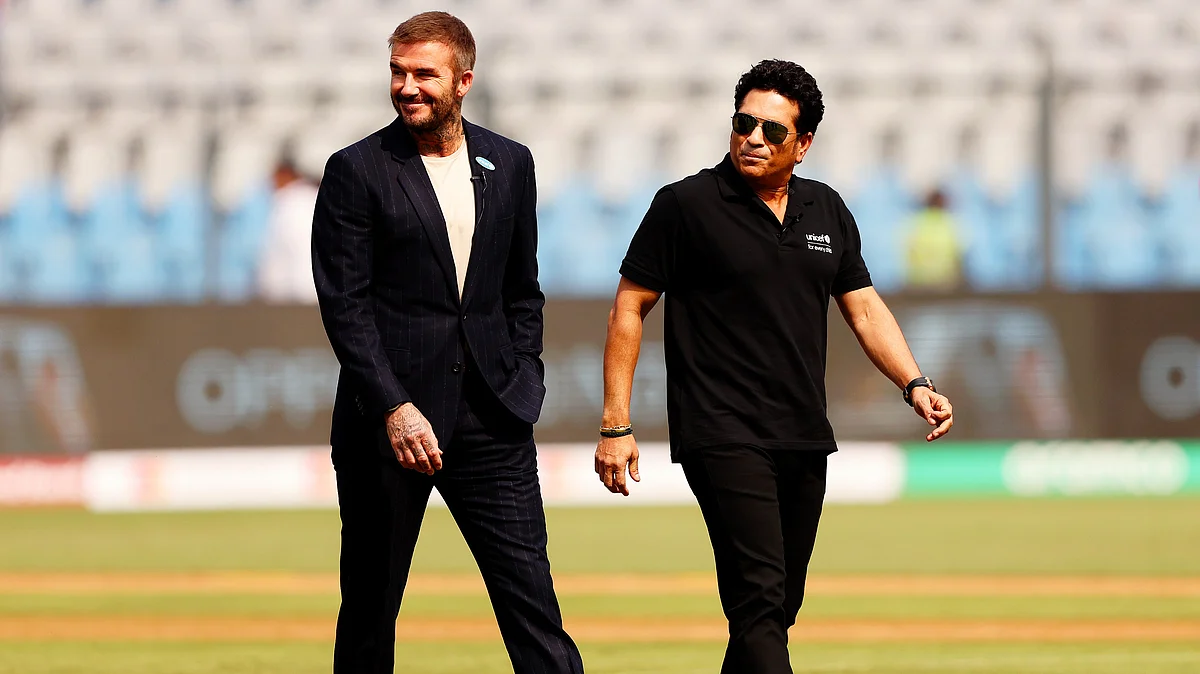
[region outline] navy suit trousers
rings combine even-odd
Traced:
[[[465,372],[464,393],[454,434],[448,440],[439,438],[445,466],[432,477],[401,467],[395,459],[382,459],[374,447],[361,447],[341,454],[360,458],[338,462],[337,482],[342,524],[341,579],[342,602],[338,617],[334,659],[334,674],[390,674],[394,669],[396,623],[418,535],[431,489],[438,488],[481,570],[515,674],[582,674],[583,666],[577,647],[563,629],[559,605],[553,588],[546,548],[547,535],[531,424],[516,418],[494,395],[474,367]]]

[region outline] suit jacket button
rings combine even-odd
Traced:
[[[455,362],[452,366],[452,372],[456,373],[460,373],[463,368],[463,364],[460,362]]]

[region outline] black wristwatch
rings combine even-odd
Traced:
[[[912,391],[916,388],[921,387],[925,387],[936,393],[937,391],[931,379],[925,376],[921,376],[912,380],[905,386],[903,394],[903,399],[910,407],[913,406],[912,395]]]

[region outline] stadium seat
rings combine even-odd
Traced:
[[[15,262],[10,254],[7,231],[7,217],[0,215],[0,305],[14,302],[18,295],[18,289]]]
[[[1082,218],[1083,208],[1079,201],[1064,199],[1058,201],[1054,210],[1053,235],[1053,248],[1054,254],[1052,276],[1055,285],[1060,289],[1068,291],[1085,290],[1089,286],[1092,262],[1085,241],[1085,223]]]
[[[156,252],[155,241],[147,230],[130,234],[123,240],[123,250],[121,256],[106,267],[100,277],[98,285],[99,297],[102,301],[113,304],[140,304],[161,301],[163,297],[164,285],[164,277]]]
[[[605,214],[605,205],[588,179],[577,176],[560,191],[554,201],[543,206],[539,211],[540,231],[539,261],[541,277],[548,294],[563,296],[604,296],[614,292],[619,278],[619,259],[615,251],[614,238],[608,230]]]
[[[150,228],[140,207],[136,184],[131,179],[124,179],[101,188],[90,208],[79,216],[79,242],[83,248],[80,256],[94,269],[97,297],[100,301],[116,303],[147,302],[158,298],[162,291],[162,275],[156,272],[155,232]]]
[[[913,197],[904,189],[898,170],[884,166],[876,169],[862,184],[849,206],[861,233],[862,243],[862,254],[871,273],[874,285],[883,293],[898,290],[904,286],[904,260],[900,234],[905,218],[911,214],[915,207]]]
[[[64,232],[69,233],[69,217],[60,181],[50,179],[42,181],[27,183],[17,195],[8,212],[8,233],[11,255],[19,261],[36,256],[42,247],[44,240],[58,236]]]
[[[226,214],[218,236],[217,259],[217,296],[222,301],[232,303],[248,301],[256,292],[258,262],[261,256],[269,220],[273,193],[269,184],[263,183],[249,189],[240,203]]]
[[[1161,252],[1149,226],[1129,166],[1120,164],[1107,164],[1096,169],[1077,216],[1091,263],[1087,280],[1090,287],[1106,289],[1141,289],[1151,287],[1160,280],[1162,269]]]
[[[963,263],[963,277],[971,288],[987,291],[1003,289],[1007,284],[1007,274],[1005,252],[999,240],[993,208],[977,174],[971,167],[963,167],[953,172],[947,186],[947,194],[951,211],[964,232],[965,249]]]
[[[121,178],[99,187],[91,203],[84,206],[86,210],[78,214],[80,242],[87,247],[102,265],[107,265],[120,257],[124,251],[125,240],[146,228],[141,215],[137,184],[128,178]]]
[[[1030,290],[1040,285],[1044,278],[1043,262],[1045,258],[1042,237],[1038,179],[1033,171],[1026,169],[1018,180],[1013,191],[991,205],[991,220],[999,239],[997,248],[1004,252],[1005,283],[998,289],[1009,290]]]
[[[178,185],[161,211],[150,215],[158,232],[158,261],[161,266],[162,284],[162,296],[164,300],[189,303],[201,301],[204,295],[206,238],[210,221],[210,214],[201,184],[185,182]]]
[[[60,229],[55,233],[42,237],[40,244],[24,261],[24,277],[22,281],[22,295],[26,301],[41,304],[77,304],[95,299],[95,289],[92,274],[81,254],[77,238],[68,229]]]
[[[1156,229],[1166,251],[1166,264],[1165,275],[1168,282],[1179,287],[1200,288],[1200,164],[1193,164],[1179,168],[1168,185]]]

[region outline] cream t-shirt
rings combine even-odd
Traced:
[[[475,223],[475,199],[465,138],[457,151],[446,157],[421,156],[422,160],[429,176],[445,220],[452,255],[456,271],[460,298],[464,287],[471,250]]]

